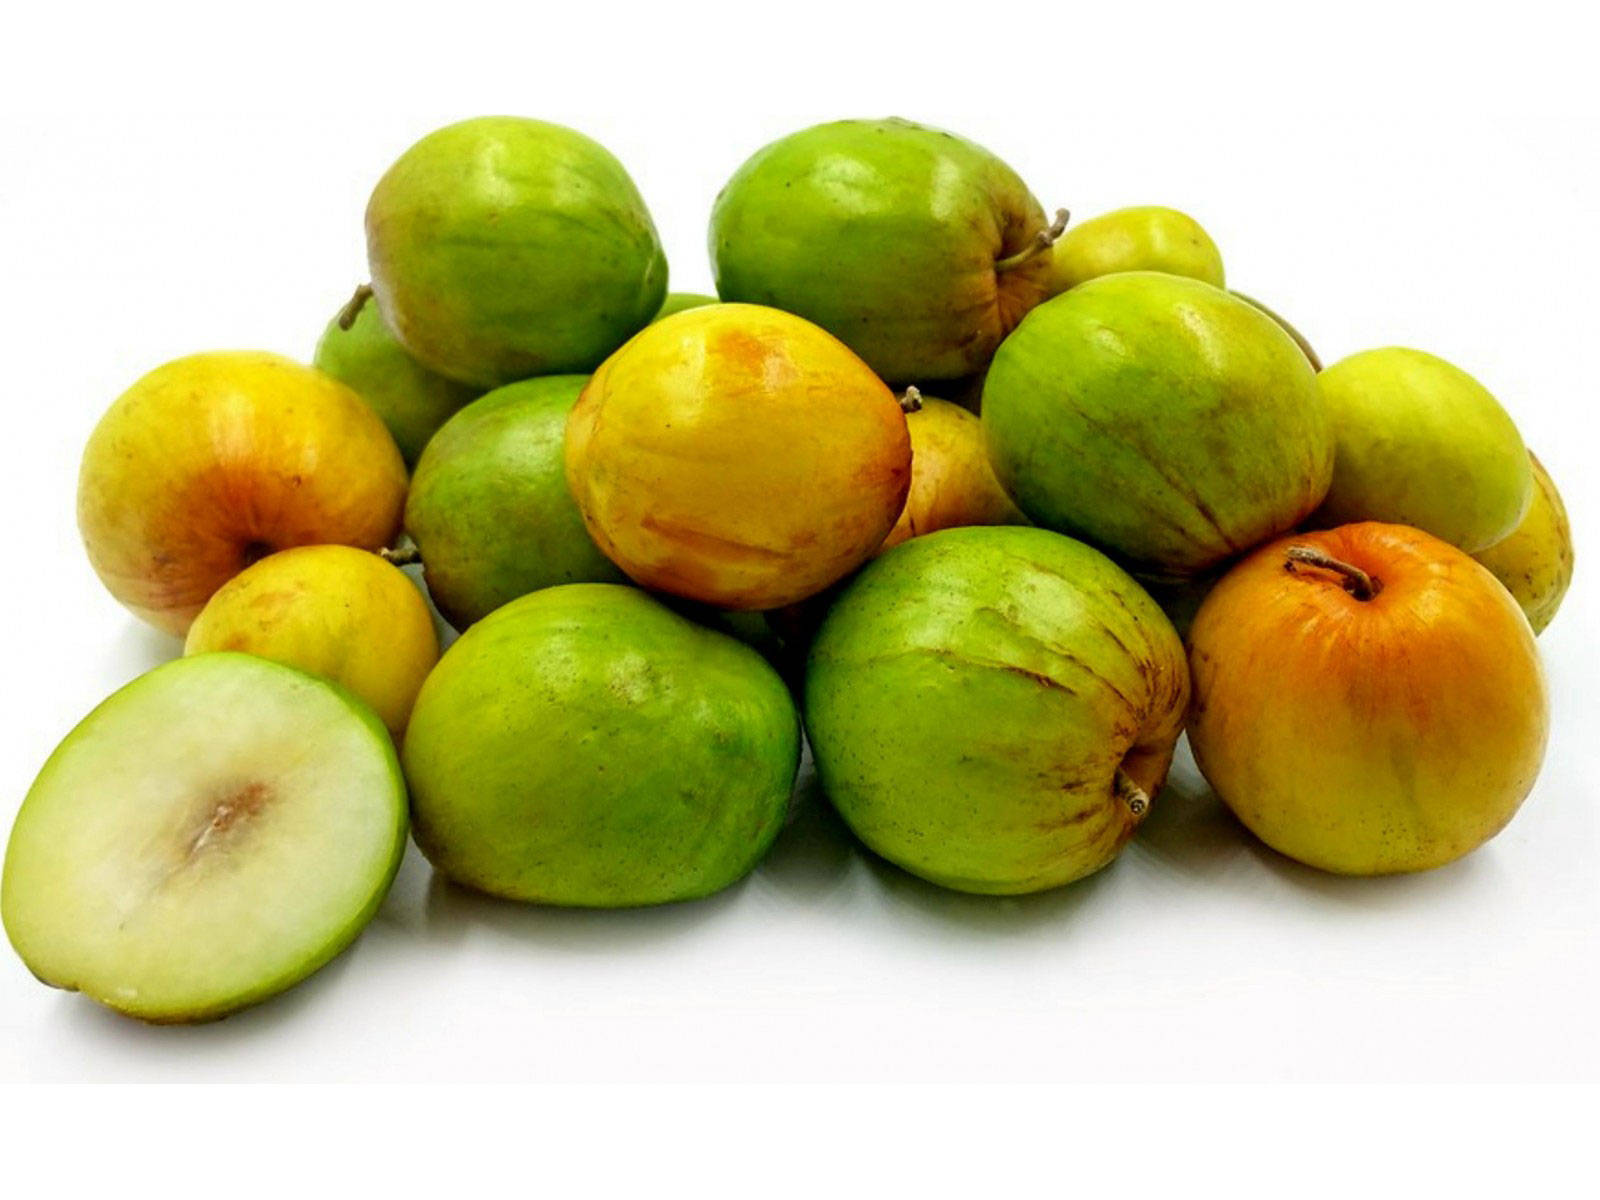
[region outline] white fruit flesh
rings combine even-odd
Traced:
[[[298,671],[245,655],[219,652],[173,662],[133,682],[101,705],[64,740],[31,788],[10,837],[1,898],[7,935],[31,970],[47,983],[79,990],[117,1009],[153,1020],[195,1020],[224,1014],[290,986],[332,957],[358,933],[387,890],[405,841],[405,793],[390,740],[376,717],[344,692]]]

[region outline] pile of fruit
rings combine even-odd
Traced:
[[[154,1022],[215,1018],[290,987],[350,944],[384,898],[409,835],[449,879],[493,895],[540,904],[617,907],[706,897],[749,873],[781,829],[806,737],[827,797],[867,848],[936,885],[1010,895],[1065,885],[1110,863],[1151,809],[1185,729],[1202,774],[1254,835],[1303,863],[1351,875],[1424,870],[1468,854],[1508,822],[1534,783],[1547,739],[1547,696],[1534,636],[1555,614],[1573,567],[1562,501],[1497,400],[1465,371],[1417,349],[1370,349],[1327,367],[1281,317],[1226,287],[1219,251],[1197,222],[1171,208],[1127,208],[1072,227],[1046,212],[1010,167],[971,141],[903,121],[835,121],[781,139],[746,161],[715,201],[709,240],[718,297],[667,295],[667,266],[649,213],[623,166],[586,136],[540,121],[492,117],[442,128],[410,148],[378,182],[365,216],[371,279],[330,324],[310,368],[268,353],[202,353],[155,369],[114,402],[82,458],[78,516],[91,563],[112,594],[142,619],[186,639],[183,657],[131,682],[87,716],[45,763],[10,832],[0,904],[11,943],[38,978]],[[443,653],[412,563],[457,640]]]

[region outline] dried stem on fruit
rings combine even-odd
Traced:
[[[1292,571],[1295,563],[1299,563],[1334,572],[1341,577],[1341,586],[1359,601],[1371,600],[1381,588],[1381,581],[1357,567],[1310,546],[1296,545],[1289,548],[1286,553],[1287,560],[1286,567]]]
[[[1067,209],[1057,209],[1053,222],[1045,229],[1036,234],[1029,244],[1021,250],[996,262],[995,271],[1002,273],[1018,268],[1050,248],[1063,235],[1070,217]]]

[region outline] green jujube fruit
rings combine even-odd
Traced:
[[[1267,314],[1208,283],[1161,273],[1130,272],[1096,278],[1037,307],[999,350],[985,382],[982,416],[992,463],[1003,486],[1036,524],[1089,540],[1139,574],[1162,579],[1186,579],[1240,555],[1264,540],[1295,526],[1322,501],[1332,472],[1333,444],[1315,374],[1299,347]]]
[[[1414,526],[1473,554],[1509,537],[1521,520],[1532,496],[1533,481],[1528,454],[1516,425],[1492,394],[1467,372],[1432,354],[1400,346],[1359,352],[1329,366],[1318,376],[1336,442],[1334,474],[1324,503],[1312,519],[1324,527],[1369,520]]]
[[[378,414],[397,443],[408,466],[414,466],[428,440],[448,418],[479,394],[481,390],[455,382],[425,368],[407,353],[385,324],[376,304],[366,302],[361,295],[330,321],[316,347],[312,365],[353,388]]]
[[[536,378],[496,389],[461,410],[438,431],[418,462],[407,499],[404,525],[419,550],[430,595],[446,620],[460,631],[518,596],[556,584],[623,581],[625,577],[593,543],[567,486],[563,457],[566,420],[588,377],[571,375]]]
[[[667,295],[653,320],[658,321],[682,311],[718,303],[718,297],[698,293],[674,292]]]
[[[1221,255],[1213,240],[1196,220],[1179,210],[1161,206],[1140,206],[1114,210],[1068,228],[1051,249],[1051,295],[1057,294],[1090,279],[1109,274],[1132,271],[1157,271],[1198,279],[1218,287],[1224,286],[1225,272]]]
[[[761,149],[738,170],[716,200],[709,237],[717,291],[721,299],[773,306],[802,316],[836,335],[890,383],[951,379],[976,373],[986,365],[1000,341],[1044,295],[1051,264],[1035,244],[1050,222],[1017,174],[990,151],[952,134],[898,119],[839,121],[802,130]]]
[[[420,363],[450,378],[485,389],[536,375],[589,371],[655,315],[666,292],[667,266],[654,224],[630,176],[600,144],[569,128],[525,118],[485,117],[450,125],[429,135],[407,150],[379,181],[366,210],[366,231],[372,284],[383,314],[401,343]]]
[[[1181,642],[1159,608],[1122,569],[1086,545],[1044,530],[1022,527],[962,527],[914,538],[873,561],[833,605],[812,646],[804,684],[806,726],[823,788],[847,823],[877,854],[934,883],[969,892],[1004,894],[1032,892],[1071,882],[1107,865],[1132,835],[1166,776],[1188,701],[1188,673]]]
[[[465,886],[512,899],[558,905],[616,907],[655,904],[708,896],[751,871],[782,826],[799,760],[800,728],[792,700],[778,675],[753,649],[678,615],[637,589],[620,585],[578,584],[545,589],[512,602],[469,629],[446,653],[421,690],[408,729],[402,760],[411,789],[416,841],[435,867]]]

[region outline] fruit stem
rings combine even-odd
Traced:
[[[398,567],[412,565],[422,562],[420,552],[415,545],[397,548],[383,548],[378,551],[378,555],[386,561]]]
[[[1148,810],[1150,803],[1150,796],[1119,766],[1114,774],[1114,789],[1116,796],[1125,803],[1134,817],[1143,817]]]
[[[995,271],[1002,273],[1018,268],[1050,248],[1065,231],[1070,215],[1067,209],[1057,209],[1053,222],[1045,229],[1036,234],[1025,248],[1009,256],[995,262]]]
[[[340,330],[349,331],[368,300],[373,296],[373,290],[370,284],[364,283],[355,290],[351,298],[338,314],[336,320]]]
[[[923,407],[922,396],[919,389],[915,386],[908,386],[898,400],[902,412],[908,414],[920,411]]]
[[[1381,582],[1357,567],[1310,546],[1296,545],[1288,548],[1286,567],[1292,571],[1295,563],[1301,563],[1334,572],[1341,576],[1341,586],[1359,601],[1370,601],[1381,588]]]

